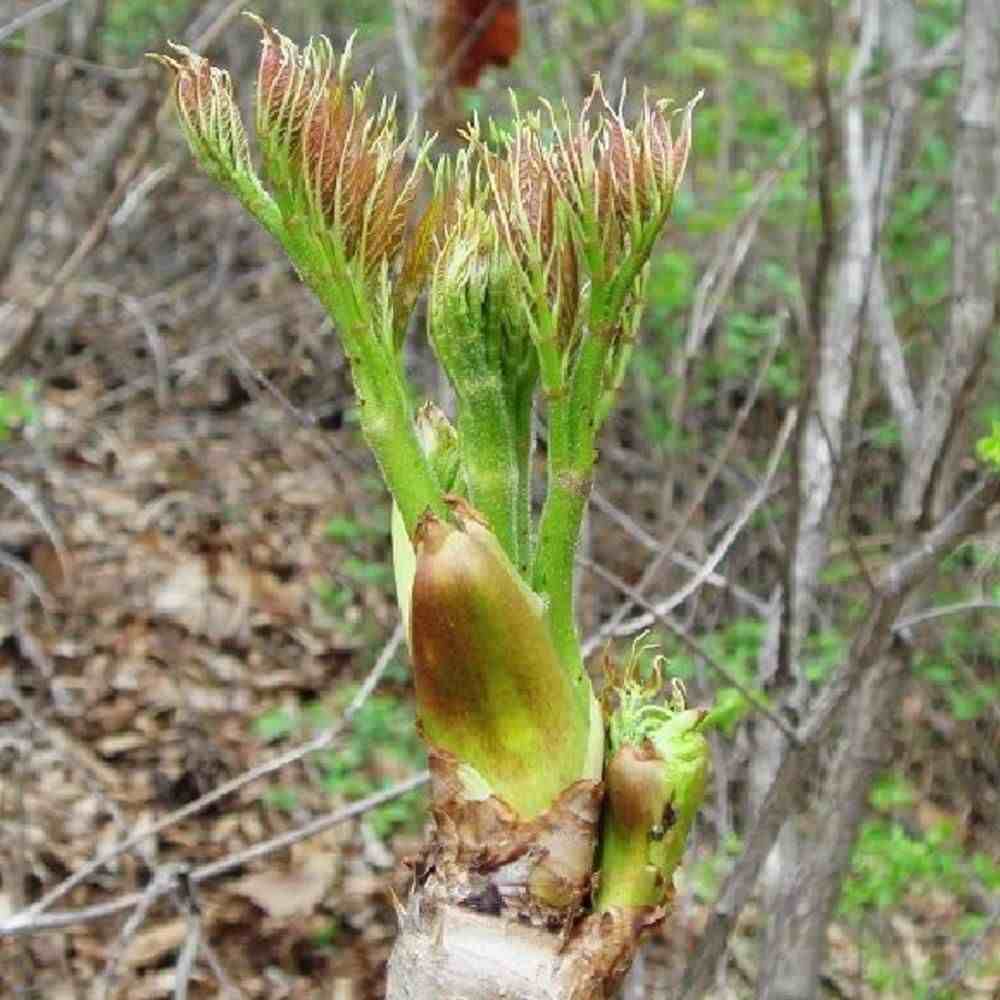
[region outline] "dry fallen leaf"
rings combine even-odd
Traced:
[[[248,898],[271,917],[282,919],[296,914],[303,915],[311,913],[324,898],[332,884],[336,869],[336,857],[325,853],[312,853],[291,869],[283,871],[274,870],[248,876],[235,882],[230,888],[234,892]]]
[[[184,940],[187,930],[185,918],[179,917],[165,923],[146,928],[137,933],[125,952],[124,963],[127,968],[135,968],[148,965],[160,959],[169,953],[178,949]]]

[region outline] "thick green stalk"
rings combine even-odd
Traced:
[[[448,512],[428,461],[419,444],[414,428],[412,405],[395,358],[369,338],[362,337],[362,349],[351,359],[352,373],[359,400],[361,426],[367,442],[374,454],[391,493],[400,510],[407,532],[412,535],[421,517],[429,511],[439,517],[448,517]]]
[[[420,518],[428,511],[447,520],[449,514],[427,457],[421,447],[417,436],[412,405],[398,358],[390,345],[378,337],[373,320],[357,303],[349,300],[340,284],[308,280],[316,275],[306,274],[307,279],[332,317],[339,323],[343,345],[351,366],[352,377],[358,397],[361,427],[368,445],[372,449],[388,487],[400,511],[408,534],[412,535]]]
[[[532,423],[534,408],[534,380],[530,384],[518,385],[509,402],[517,475],[517,494],[515,508],[516,557],[515,562],[523,576],[528,577],[531,558],[532,532],[532,463],[534,451],[534,434]]]
[[[570,385],[559,393],[549,395],[548,490],[540,521],[533,575],[534,588],[546,596],[553,637],[563,658],[582,674],[582,664],[574,609],[574,573],[575,557],[584,515],[592,488],[596,432],[595,414],[608,347],[602,338],[591,336],[584,341]]]
[[[593,332],[607,326],[602,313],[608,296],[601,231],[590,196],[586,196],[580,224],[583,253],[591,277],[590,330],[584,334],[576,357],[557,346],[554,318],[545,303],[547,289],[540,272],[535,277],[535,296],[540,305],[539,358],[548,412],[547,492],[541,515],[532,568],[533,587],[546,598],[553,638],[567,667],[572,670],[579,690],[589,692],[582,662],[574,605],[575,557],[583,519],[592,486],[596,433],[595,413],[602,389],[605,363],[610,345],[606,338]]]
[[[605,822],[602,826],[600,838],[600,867],[601,879],[597,903],[598,911],[606,911],[614,907],[629,907],[659,906],[664,896],[662,874],[650,863],[648,847],[648,829],[637,832],[624,829],[617,823]]]
[[[548,477],[546,498],[539,523],[532,577],[534,589],[545,598],[550,629],[562,662],[570,672],[576,689],[584,700],[589,698],[590,686],[584,673],[574,610],[574,565],[582,518],[589,496],[591,481],[588,469],[581,477],[574,468],[572,448],[572,415],[566,394],[549,395]]]
[[[484,516],[502,547],[515,564],[519,561],[516,521],[518,501],[518,467],[515,440],[499,374],[486,374],[460,385],[461,393],[457,420],[462,461],[471,502],[477,511]]]

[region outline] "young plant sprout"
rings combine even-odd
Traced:
[[[339,56],[324,37],[301,48],[254,16],[263,36],[255,102],[259,170],[255,167],[228,74],[182,46],[158,60],[172,70],[180,122],[195,159],[275,237],[332,318],[350,364],[364,434],[394,500],[393,539],[397,591],[412,656],[418,718],[430,754],[435,834],[390,963],[389,997],[610,997],[632,959],[641,929],[663,918],[686,838],[704,790],[708,761],[703,712],[687,708],[678,689],[666,705],[658,703],[660,681],[640,682],[636,656],[605,685],[603,715],[584,667],[574,610],[574,558],[593,478],[598,436],[622,383],[642,314],[648,263],[685,171],[696,98],[675,114],[666,102],[645,100],[634,124],[608,102],[598,81],[578,116],[546,105],[532,115],[515,108],[510,128],[469,126],[462,151],[431,166],[428,141],[398,134],[395,103],[372,100],[372,80],[350,80],[350,46]],[[431,403],[416,405],[401,351],[415,303],[426,291],[429,341],[455,392],[453,420]],[[547,482],[538,522],[533,521],[533,419],[537,405],[545,419]],[[415,212],[426,179],[431,193],[423,212]]]

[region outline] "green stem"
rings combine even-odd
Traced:
[[[602,333],[592,333],[584,339],[572,376],[570,387],[570,406],[574,428],[573,457],[579,471],[592,469],[595,457],[594,450],[598,430],[597,417],[598,405],[603,394],[608,357],[613,345],[610,337]]]
[[[516,442],[499,377],[480,376],[472,386],[467,382],[460,387],[464,392],[459,401],[458,428],[462,461],[472,504],[486,519],[505,552],[514,564],[518,564],[516,524],[519,480]]]
[[[605,337],[592,335],[584,339],[568,390],[549,398],[548,491],[540,523],[534,574],[534,588],[547,597],[554,638],[566,662],[576,664],[581,662],[574,606],[574,569],[576,549],[592,484],[595,459],[596,407],[600,397],[609,342]]]
[[[443,519],[449,519],[450,515],[427,458],[420,446],[415,430],[411,403],[402,375],[394,357],[366,330],[357,340],[360,349],[350,352],[352,374],[359,400],[361,426],[367,442],[374,454],[390,491],[400,510],[407,531],[411,536],[420,518],[429,511]]]
[[[581,700],[587,702],[590,695],[590,687],[584,671],[575,617],[574,596],[575,555],[583,515],[590,492],[590,468],[581,469],[574,463],[573,442],[573,415],[568,392],[560,385],[553,385],[553,379],[545,378],[549,417],[548,426],[547,492],[539,524],[532,572],[533,588],[545,598],[550,630],[562,663],[570,673]]]
[[[533,588],[546,599],[550,630],[562,661],[571,672],[579,689],[586,690],[579,639],[576,627],[574,605],[574,565],[580,525],[589,494],[590,479],[577,479],[572,470],[558,471],[550,461],[547,495],[539,525],[533,576]]]
[[[312,289],[338,328],[358,397],[362,432],[378,463],[388,487],[399,508],[408,534],[412,535],[418,521],[428,510],[447,521],[450,515],[427,458],[416,435],[413,409],[402,368],[390,344],[379,337],[377,320],[361,279],[354,274],[334,240],[326,242],[301,221],[304,215],[287,215],[279,222],[271,211],[266,217],[256,216],[281,242],[305,283]]]
[[[359,401],[360,423],[366,440],[375,456],[387,485],[400,511],[408,534],[412,534],[420,518],[429,511],[446,521],[450,516],[428,460],[417,438],[412,405],[400,364],[391,347],[378,338],[374,322],[354,283],[317,280],[314,270],[301,267],[303,275],[338,326]]]
[[[657,869],[650,864],[647,836],[647,831],[624,830],[606,817],[602,828],[600,844],[600,880],[595,905],[597,912],[603,912],[615,907],[635,908],[658,905],[664,895],[662,885],[658,884]]]
[[[591,297],[589,331],[582,342],[566,387],[562,380],[554,392],[546,378],[544,355],[542,369],[549,402],[548,491],[541,518],[533,574],[534,588],[547,597],[553,636],[567,664],[581,662],[575,619],[573,591],[575,553],[592,484],[598,431],[609,410],[606,399],[609,359],[614,346],[613,336],[625,296],[617,293],[615,283],[607,283],[596,268],[603,266],[596,237],[587,242],[589,264],[594,281]]]
[[[534,449],[534,434],[532,423],[534,408],[534,383],[526,386],[519,386],[511,402],[511,420],[514,439],[517,470],[517,496],[515,517],[517,552],[516,565],[523,576],[528,577],[531,558],[532,532],[532,469]]]

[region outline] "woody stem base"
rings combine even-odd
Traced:
[[[512,1000],[609,1000],[614,997],[636,953],[644,927],[659,920],[663,914],[647,913],[641,917],[621,911],[579,918],[576,926],[548,929],[512,920],[506,915],[492,915],[440,899],[434,889],[423,887],[416,889],[400,917],[400,932],[389,962],[386,1000],[468,1000],[472,998],[508,998]]]

